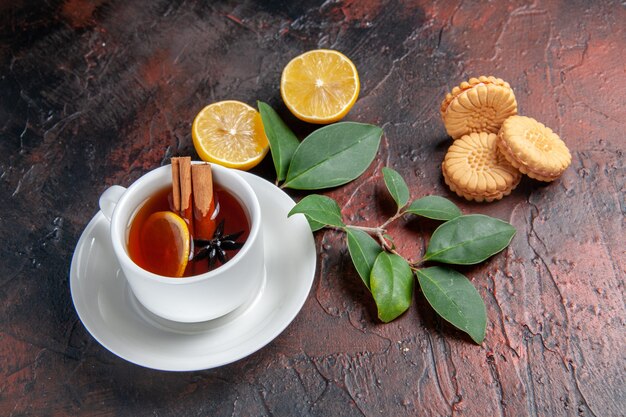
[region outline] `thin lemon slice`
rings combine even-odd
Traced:
[[[355,66],[346,56],[337,51],[320,49],[307,52],[291,60],[283,70],[281,81],[281,95],[287,107],[298,118],[307,122],[321,124],[331,123],[342,119],[350,110],[356,101],[360,90],[359,76]]]
[[[192,127],[192,135],[194,146],[201,159],[228,167],[244,170],[250,169],[258,164],[268,152],[269,147],[259,112],[247,104],[238,101],[230,100],[210,104],[200,111],[194,120]]]
[[[160,211],[152,214],[147,218],[141,229],[141,249],[144,257],[149,260],[149,268],[150,272],[169,277],[180,277],[183,275],[188,262],[190,250],[190,237],[187,225],[181,217],[170,211]]]

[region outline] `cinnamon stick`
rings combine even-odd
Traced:
[[[173,209],[175,213],[180,215],[181,209],[180,179],[179,158],[175,157],[171,159],[172,179],[172,191],[173,189],[172,198]]]
[[[177,158],[172,158],[172,171],[173,201],[174,209],[178,211],[178,213],[187,223],[190,233],[194,233],[193,211],[192,192],[191,165],[191,157],[179,157]],[[178,181],[176,181],[174,176],[177,172]]]
[[[211,165],[207,164],[194,164],[191,169],[193,193],[194,216],[195,234],[198,238],[207,240],[212,238],[216,228],[216,222],[213,217],[215,209],[215,205],[213,189],[213,183]]]

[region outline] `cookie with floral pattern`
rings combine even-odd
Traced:
[[[565,143],[550,128],[530,117],[522,116],[513,116],[504,121],[499,133],[497,144],[498,148],[509,163],[528,176],[543,181],[552,181],[559,177],[571,163],[571,155]]]
[[[512,89],[507,81],[491,76],[481,76],[477,78],[470,78],[467,82],[463,82],[458,86],[453,88],[451,92],[447,94],[440,107],[440,111],[447,133],[454,139],[473,132],[485,132],[497,134],[503,122],[509,117],[517,114],[517,103]]]
[[[500,199],[511,192],[519,183],[521,178],[520,172],[507,161],[497,148],[497,134],[481,132],[468,134],[454,141],[447,153],[442,164],[442,170],[445,181],[452,191],[468,200],[480,202],[484,201],[489,202]]]

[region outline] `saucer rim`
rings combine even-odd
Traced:
[[[94,231],[100,222],[107,221],[102,212],[98,211],[92,218],[84,229],[77,243],[72,257],[69,280],[71,295],[75,310],[81,322],[90,335],[102,346],[115,355],[127,361],[146,368],[167,371],[193,371],[211,369],[235,362],[251,355],[261,349],[272,341],[286,329],[300,312],[309,295],[315,278],[317,266],[317,255],[313,236],[305,218],[290,218],[294,222],[292,227],[302,229],[302,239],[306,240],[309,248],[305,248],[304,263],[302,275],[297,278],[301,283],[292,290],[294,296],[300,295],[298,299],[292,299],[286,306],[280,299],[272,302],[282,310],[279,314],[268,315],[258,321],[264,328],[247,339],[247,348],[220,360],[211,360],[211,355],[199,356],[197,362],[185,365],[170,358],[169,362],[161,357],[157,359],[140,353],[133,355],[122,349],[123,343],[107,335],[116,331],[111,326],[105,331],[98,329],[101,325],[93,315],[97,314],[105,323],[100,309],[87,306],[81,292],[81,282],[79,282],[79,269],[89,262],[89,256],[84,251],[89,239],[95,239]],[[274,208],[289,209],[296,204],[290,196],[270,182],[253,174],[235,170],[256,192],[273,193],[272,200],[278,205]],[[131,304],[129,308],[143,322],[143,326],[149,326],[159,331],[164,331],[141,317]],[[247,308],[246,313],[253,310],[262,300],[265,294],[261,293],[258,300]],[[274,272],[267,271],[267,280],[281,272],[276,267]],[[231,327],[237,324],[238,316],[225,325]],[[266,326],[269,319],[281,321],[271,326]],[[261,211],[272,209],[261,203]],[[119,269],[117,261],[113,260],[113,267]],[[213,356],[217,358],[224,355],[217,352]],[[127,305],[128,299],[120,302]],[[207,335],[209,330],[204,330]],[[227,337],[224,342],[229,342]],[[305,230],[308,236],[304,236]]]

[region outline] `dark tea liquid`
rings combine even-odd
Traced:
[[[161,259],[154,259],[146,254],[154,252],[154,248],[142,247],[141,240],[141,230],[148,217],[158,211],[173,211],[171,193],[171,188],[165,188],[146,200],[139,208],[131,220],[128,236],[128,253],[132,260],[140,267],[152,272],[158,273]],[[250,231],[249,222],[241,203],[231,194],[215,184],[214,189],[214,198],[219,209],[216,219],[216,225],[224,219],[224,235],[243,231],[242,235],[236,241],[245,243]],[[183,276],[187,277],[204,273],[210,271],[207,258],[195,261],[192,258],[188,263]],[[229,259],[235,256],[238,250],[227,251]],[[191,242],[191,256],[199,249]],[[211,270],[220,266],[220,262],[216,260]]]

